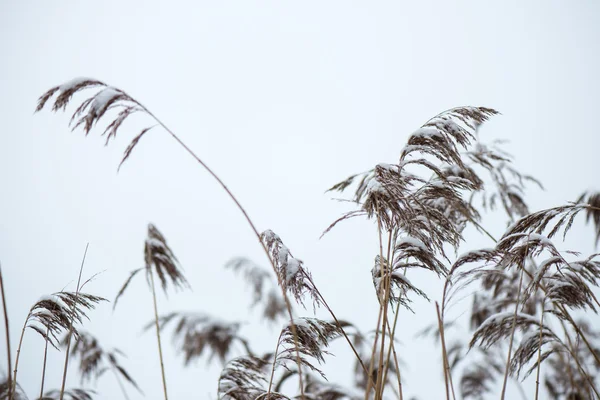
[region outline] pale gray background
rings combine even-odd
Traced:
[[[246,255],[266,266],[266,261],[242,216],[214,181],[160,130],[149,132],[118,176],[116,170],[122,152],[140,124],[133,123],[106,149],[96,130],[88,138],[67,129],[67,115],[33,114],[37,97],[48,88],[78,76],[90,76],[120,87],[144,103],[216,170],[239,197],[261,230],[272,228],[304,263],[339,317],[355,321],[364,329],[373,329],[378,312],[369,271],[377,248],[375,225],[357,220],[344,225],[319,241],[320,233],[348,207],[333,201],[323,191],[349,174],[365,170],[380,162],[395,162],[408,135],[436,113],[459,104],[494,107],[503,113],[480,130],[483,140],[507,138],[519,168],[540,178],[548,191],[532,190],[530,200],[533,209],[562,204],[589,187],[599,189],[597,111],[600,104],[599,3],[595,1],[409,2],[292,1],[164,2],[0,2],[0,259],[6,280],[13,351],[27,310],[41,295],[74,286],[85,243],[91,242],[84,275],[104,271],[87,289],[112,299],[130,269],[140,267],[147,222],[153,222],[162,230],[184,267],[194,291],[160,297],[159,310],[198,309],[232,320],[255,321],[258,314],[246,311],[250,292],[222,266],[231,256]],[[145,389],[148,399],[160,399],[161,387],[154,335],[141,333],[141,327],[152,318],[151,297],[142,279],[133,285],[114,315],[110,305],[100,305],[85,328],[97,334],[105,345],[120,347],[130,355],[125,364]],[[403,311],[400,322],[406,393],[425,399],[442,399],[443,391],[438,348],[428,340],[414,339],[414,333],[435,319],[434,305],[418,300],[415,315]],[[214,398],[220,367],[206,368],[204,361],[183,370],[167,338],[166,362],[171,399]],[[31,331],[25,337],[19,380],[32,398],[37,394],[41,372],[42,340]],[[336,356],[326,368],[330,381],[348,383],[352,356],[341,341],[332,347]],[[261,350],[274,350],[277,328],[254,322],[243,328]],[[578,222],[569,245],[585,252],[593,251],[591,230]],[[59,387],[62,355],[51,353],[47,388]],[[430,275],[413,278],[434,300],[440,297],[440,282]],[[100,398],[122,398],[112,376],[108,375],[99,383]],[[487,217],[485,223],[496,236],[503,232],[502,215]],[[492,243],[470,232],[465,250]],[[4,329],[0,329],[0,363],[5,363]],[[67,386],[78,386],[77,376],[71,372]]]

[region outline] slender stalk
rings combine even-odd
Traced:
[[[567,367],[567,373],[569,377],[570,387],[572,391],[575,387],[575,381],[572,368],[571,367],[571,363],[564,359],[563,356],[562,352],[558,351],[556,353],[560,359],[562,363],[566,365]],[[570,346],[571,346],[571,342],[569,334],[566,326],[564,322],[560,318],[559,320],[559,324],[560,322],[562,328],[565,335],[565,337]],[[565,347],[567,346],[563,344]]]
[[[71,343],[71,339],[73,334],[74,329],[74,325],[75,303],[72,308],[73,316],[71,317],[69,333],[67,337],[65,360],[62,381],[60,393],[59,400],[63,400],[66,382]],[[76,289],[76,299],[79,293],[82,273],[85,262],[86,257],[89,246],[89,241],[86,245],[80,268],[79,273]]]
[[[381,281],[379,290],[378,297],[380,303],[378,319],[375,338],[372,351],[370,371],[374,363],[374,359],[377,349],[378,334],[381,325],[381,348],[383,349],[385,342],[385,328],[383,316],[384,313],[387,308],[387,304],[385,301],[385,294],[386,284],[385,286],[384,263],[388,263],[383,257],[383,244],[381,224],[381,219],[379,216],[379,208],[377,205],[377,219],[379,248],[379,257],[380,277]],[[377,377],[375,385],[375,400],[380,399],[380,384],[382,376],[382,364],[383,350],[381,350],[379,354]],[[369,387],[364,395],[368,397]]]
[[[452,394],[453,399],[456,400],[456,396],[453,383],[452,376],[449,365],[446,345],[445,338],[445,329],[443,324],[446,306],[448,289],[450,284],[450,277],[447,277],[444,287],[442,299],[442,305],[441,309],[439,313],[440,325],[440,334],[444,353],[446,361],[445,367],[447,372],[447,376]],[[436,307],[440,308],[439,307],[436,301]]]
[[[575,352],[575,348],[572,341],[565,324],[562,320],[560,321],[568,343],[568,345],[563,345],[567,350],[575,362],[580,372],[583,376],[588,382],[591,388],[596,395],[598,399],[600,399],[600,395],[594,384],[594,383],[585,370],[579,360],[579,358]],[[572,387],[573,389],[575,386],[573,379],[571,375]]]
[[[383,378],[383,383],[387,382],[387,376],[389,368],[390,362],[390,353],[393,352],[394,357],[394,361],[397,372],[398,386],[398,394],[399,400],[403,400],[403,393],[402,388],[401,373],[396,352],[394,341],[397,323],[399,315],[400,303],[399,301],[396,306],[395,314],[394,319],[393,328],[390,333],[389,323],[386,324],[388,331],[390,335],[390,347],[388,348],[388,352],[385,365],[385,370]],[[391,249],[391,243],[395,243],[397,238],[395,233],[392,241],[392,233],[390,230],[390,235],[388,245],[388,254],[387,256],[388,260],[392,260]],[[392,271],[390,265],[390,274],[389,281],[391,285],[391,275]],[[406,267],[404,270],[404,275],[406,275]]]
[[[383,308],[379,307],[378,320],[376,324],[377,328],[375,332],[375,336],[374,343],[372,349],[371,358],[369,366],[369,370],[368,377],[372,377],[373,369],[374,365],[374,361],[379,333],[379,328],[381,320],[382,314],[382,309]],[[368,400],[368,396],[372,387],[376,389],[373,383],[372,379],[369,379],[367,383],[367,388],[365,392],[365,400]]]
[[[368,374],[368,370],[355,347],[352,343],[350,339],[347,335],[333,311],[328,304],[318,289],[311,277],[303,271],[304,275],[311,283],[317,294],[331,315],[338,328],[342,333],[344,337],[349,345],[368,378],[370,381],[371,377]]]
[[[11,387],[9,395],[9,400],[12,400],[14,396],[16,389],[17,381],[18,363],[19,365],[20,354],[24,336],[27,326],[28,321],[31,315],[31,310],[27,316],[21,332],[20,338],[16,353],[15,366],[13,373],[12,387]]]
[[[553,301],[552,300],[552,304],[556,307],[562,312],[573,327],[583,340],[587,347],[590,352],[595,359],[598,364],[600,364],[600,358],[596,352],[587,339],[584,333],[580,329],[577,325],[568,311],[560,304]],[[470,220],[478,227],[489,237],[495,242],[498,242],[492,235],[479,224],[475,220]],[[534,278],[528,270],[524,269],[522,271],[527,275],[529,279],[533,280]],[[543,284],[540,284],[540,288],[541,288],[544,294],[547,294],[547,290]],[[598,302],[595,296],[593,296],[597,304]],[[588,208],[598,209],[590,206]]]
[[[387,318],[388,305],[391,289],[391,279],[392,269],[390,257],[392,236],[392,232],[390,229],[388,237],[388,243],[386,264],[388,267],[388,272],[383,268],[380,270],[383,277],[384,294],[382,303],[383,311],[383,318],[381,328],[384,333],[386,332],[386,328],[389,324]],[[385,382],[383,379],[384,375],[384,370],[388,368],[389,364],[384,366],[385,340],[385,333],[382,337],[379,360],[378,390],[375,392],[379,394],[379,398],[382,398],[385,387]],[[380,242],[381,240],[381,231],[379,228],[380,236]],[[393,341],[393,337],[390,337],[390,341]]]
[[[447,352],[445,344],[443,324],[439,306],[438,302],[435,302],[438,322],[438,326],[442,348],[442,357],[444,373],[444,378],[446,395],[446,399],[450,400],[449,379],[448,380],[449,370],[449,364],[447,358]]]
[[[521,270],[520,279],[515,308],[512,325],[508,351],[504,377],[502,390],[501,395],[501,400],[504,400],[505,398],[508,376],[509,374],[510,362],[512,354],[512,350],[516,325],[518,310],[519,306],[523,280],[523,275],[524,265]]]
[[[559,303],[552,301],[553,306],[554,306],[564,315],[571,325],[582,339],[586,345],[586,346],[599,365],[600,363],[600,357],[596,352],[587,339],[585,335],[578,326],[566,308],[565,308]],[[532,281],[534,278],[530,272],[524,269],[523,271]],[[540,287],[545,295],[547,293],[547,289],[543,283],[540,283]]]
[[[389,368],[388,366],[390,362],[390,353],[393,352],[394,358],[395,367],[397,371],[398,387],[398,394],[399,400],[403,400],[403,394],[401,377],[401,373],[397,356],[395,348],[394,340],[397,323],[398,319],[400,303],[398,301],[396,308],[394,322],[391,332],[390,331],[389,323],[387,326],[391,338],[390,346],[388,349],[388,353],[386,361],[386,367],[384,375],[383,382],[387,382],[387,376]]]
[[[48,341],[49,328],[47,328],[46,335],[44,351],[43,365],[40,392],[40,399],[43,398],[43,394],[45,381],[45,376],[47,363],[48,343],[49,339]]]
[[[164,395],[165,400],[168,400],[167,386],[166,379],[163,357],[160,330],[157,303],[155,285],[153,274],[153,270],[150,270],[150,276],[153,301],[156,331],[160,364]]]
[[[567,349],[573,358],[576,364],[584,378],[588,381],[590,387],[593,391],[598,399],[600,399],[600,394],[596,388],[593,381],[587,372],[586,372],[575,353],[570,349],[569,348]]]
[[[542,301],[541,308],[540,327],[539,344],[538,353],[537,366],[536,377],[536,381],[535,400],[538,400],[539,396],[540,375],[541,365],[541,353],[543,334],[544,313],[545,297]]]
[[[7,311],[6,300],[4,288],[4,282],[0,264],[0,289],[2,300],[5,325],[6,342],[7,350],[7,363],[8,369],[7,376],[7,380],[9,391],[9,400],[12,400],[12,362],[11,358],[12,356],[11,352],[10,339],[9,323]]]
[[[265,397],[267,397],[271,393],[272,385],[274,377],[275,367],[277,359],[278,351],[280,345],[281,337],[283,333],[282,329],[278,338],[276,347],[275,352],[273,358],[273,360],[271,372],[268,389],[267,393]],[[293,325],[293,320],[292,323]]]
[[[270,255],[268,250],[262,240],[259,232],[253,222],[244,208],[235,196],[215,172],[203,161],[172,131],[148,109],[142,103],[137,102],[140,107],[151,117],[180,145],[184,148],[186,152],[196,160],[217,182],[225,191],[241,212],[257,238],[267,257],[271,265],[279,283],[284,299],[290,320],[293,320],[291,304],[282,283],[276,266]],[[301,399],[304,399],[303,379],[302,377],[298,338],[295,325],[292,323],[292,331],[296,353],[296,360],[298,368],[299,382],[301,395]]]

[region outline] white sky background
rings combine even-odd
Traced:
[[[228,320],[257,321],[258,312],[248,314],[249,289],[222,265],[233,256],[249,256],[266,267],[267,262],[244,219],[216,182],[158,128],[145,136],[119,174],[115,173],[123,151],[145,121],[127,125],[106,149],[97,129],[88,138],[67,128],[69,115],[33,114],[37,98],[50,87],[79,76],[91,76],[125,90],[150,108],[218,173],[239,198],[261,230],[272,228],[309,270],[338,317],[354,321],[365,330],[374,328],[378,312],[369,270],[378,251],[375,226],[371,222],[349,221],[319,241],[320,233],[347,208],[323,192],[334,183],[381,162],[396,162],[408,135],[436,113],[458,105],[488,106],[503,112],[480,129],[483,141],[505,138],[519,168],[541,179],[547,191],[532,189],[529,200],[532,210],[572,201],[586,188],[600,189],[597,173],[600,142],[594,118],[600,105],[599,3],[591,1],[487,2],[189,2],[4,2],[0,2],[0,260],[6,282],[13,352],[28,309],[41,295],[74,287],[85,244],[91,242],[83,275],[104,271],[86,290],[112,299],[131,269],[143,266],[143,247],[148,221],[158,225],[181,262],[194,291],[159,298],[159,310],[201,310]],[[140,330],[152,317],[151,297],[142,279],[134,283],[113,315],[110,304],[99,305],[86,326],[108,347],[115,346],[128,352],[126,366],[142,386],[148,399],[159,399],[162,392],[154,335]],[[414,333],[435,320],[434,305],[417,300],[415,316],[403,311],[400,322],[406,393],[427,400],[444,396],[439,350],[429,339],[414,339]],[[206,368],[203,361],[184,370],[166,335],[166,361],[170,398],[215,398],[219,367]],[[32,330],[25,337],[18,380],[33,399],[39,389],[43,342]],[[331,381],[348,384],[353,357],[342,341],[332,346],[336,356],[326,370]],[[278,328],[253,322],[243,330],[261,351],[274,350]],[[575,226],[570,247],[588,253],[593,250],[592,231],[581,223]],[[59,387],[63,356],[51,353],[47,388]],[[428,275],[413,280],[435,300],[441,296],[440,282]],[[107,374],[98,387],[102,398],[122,398],[112,376]],[[491,246],[491,242],[470,232],[465,250]],[[484,220],[488,229],[498,236],[504,231],[500,214]],[[5,365],[4,329],[0,329],[0,364]],[[80,386],[75,373],[69,374],[68,387]]]

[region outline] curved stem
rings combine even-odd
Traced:
[[[279,283],[284,299],[290,320],[293,320],[291,304],[283,285],[275,264],[271,257],[267,248],[261,239],[260,234],[253,222],[241,204],[236,197],[215,172],[192,151],[183,141],[160,120],[142,104],[137,102],[140,107],[162,127],[180,145],[212,176],[225,191],[241,212],[257,238],[267,257],[271,265]],[[299,350],[298,338],[295,325],[292,323],[292,331],[296,353],[296,360],[299,371],[299,382],[301,395],[301,399],[304,399],[304,394],[300,355]]]
[[[9,392],[9,400],[12,400],[16,391],[17,379],[18,366],[19,362],[21,349],[24,336],[28,321],[31,315],[31,310],[27,316],[21,332],[19,342],[16,353],[15,366],[13,373],[12,387]]]
[[[162,380],[164,396],[165,400],[168,400],[166,377],[162,349],[160,331],[156,294],[155,285],[153,274],[153,272],[150,268],[150,276],[152,293],[154,310],[155,322],[156,331],[158,347],[160,363]]]
[[[9,323],[7,311],[6,300],[4,288],[4,282],[0,265],[0,289],[3,305],[3,309],[5,325],[6,342],[7,350],[7,365],[8,367],[7,378],[9,397],[10,400],[12,400],[12,362],[11,358],[12,356],[11,352],[10,339]]]
[[[285,328],[283,329],[282,329],[278,338],[276,347],[275,352],[273,358],[273,360],[271,372],[268,389],[266,397],[271,393],[272,386],[274,375],[277,358],[279,346],[280,346],[281,338]],[[292,324],[294,323],[292,320]]]
[[[368,370],[355,347],[352,343],[350,339],[347,335],[333,311],[328,304],[314,283],[311,277],[303,270],[304,275],[310,282],[315,290],[315,291],[331,315],[338,328],[341,332],[352,350],[354,354],[368,378],[370,381],[371,377],[368,374]]]

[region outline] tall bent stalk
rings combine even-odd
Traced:
[[[109,108],[122,106],[122,111],[107,128],[104,133],[108,132],[107,141],[116,135],[117,131],[125,119],[130,115],[137,112],[145,113],[154,120],[191,156],[211,175],[224,190],[242,213],[245,219],[250,226],[266,255],[278,280],[283,295],[290,320],[293,320],[291,304],[280,278],[275,263],[271,258],[258,230],[246,211],[236,197],[214,171],[203,161],[169,128],[142,104],[123,91],[109,86],[99,81],[88,78],[75,78],[74,80],[50,89],[39,98],[36,112],[41,110],[49,99],[58,91],[59,94],[53,106],[53,111],[64,110],[76,92],[93,87],[102,86],[103,90],[82,103],[73,116],[72,121],[77,117],[81,117],[73,128],[83,125],[87,134],[96,122],[103,117]],[[292,324],[292,330],[296,351],[296,361],[298,366],[301,398],[304,398],[300,355],[296,327]],[[154,127],[148,127],[135,137],[125,151],[121,164],[127,159],[143,135]]]
[[[7,367],[8,365],[7,379],[9,396],[9,400],[12,400],[12,367],[10,339],[9,322],[7,312],[6,300],[4,288],[4,282],[2,274],[1,265],[0,266],[0,288],[3,306],[4,319],[5,323],[6,344],[7,348]]]

